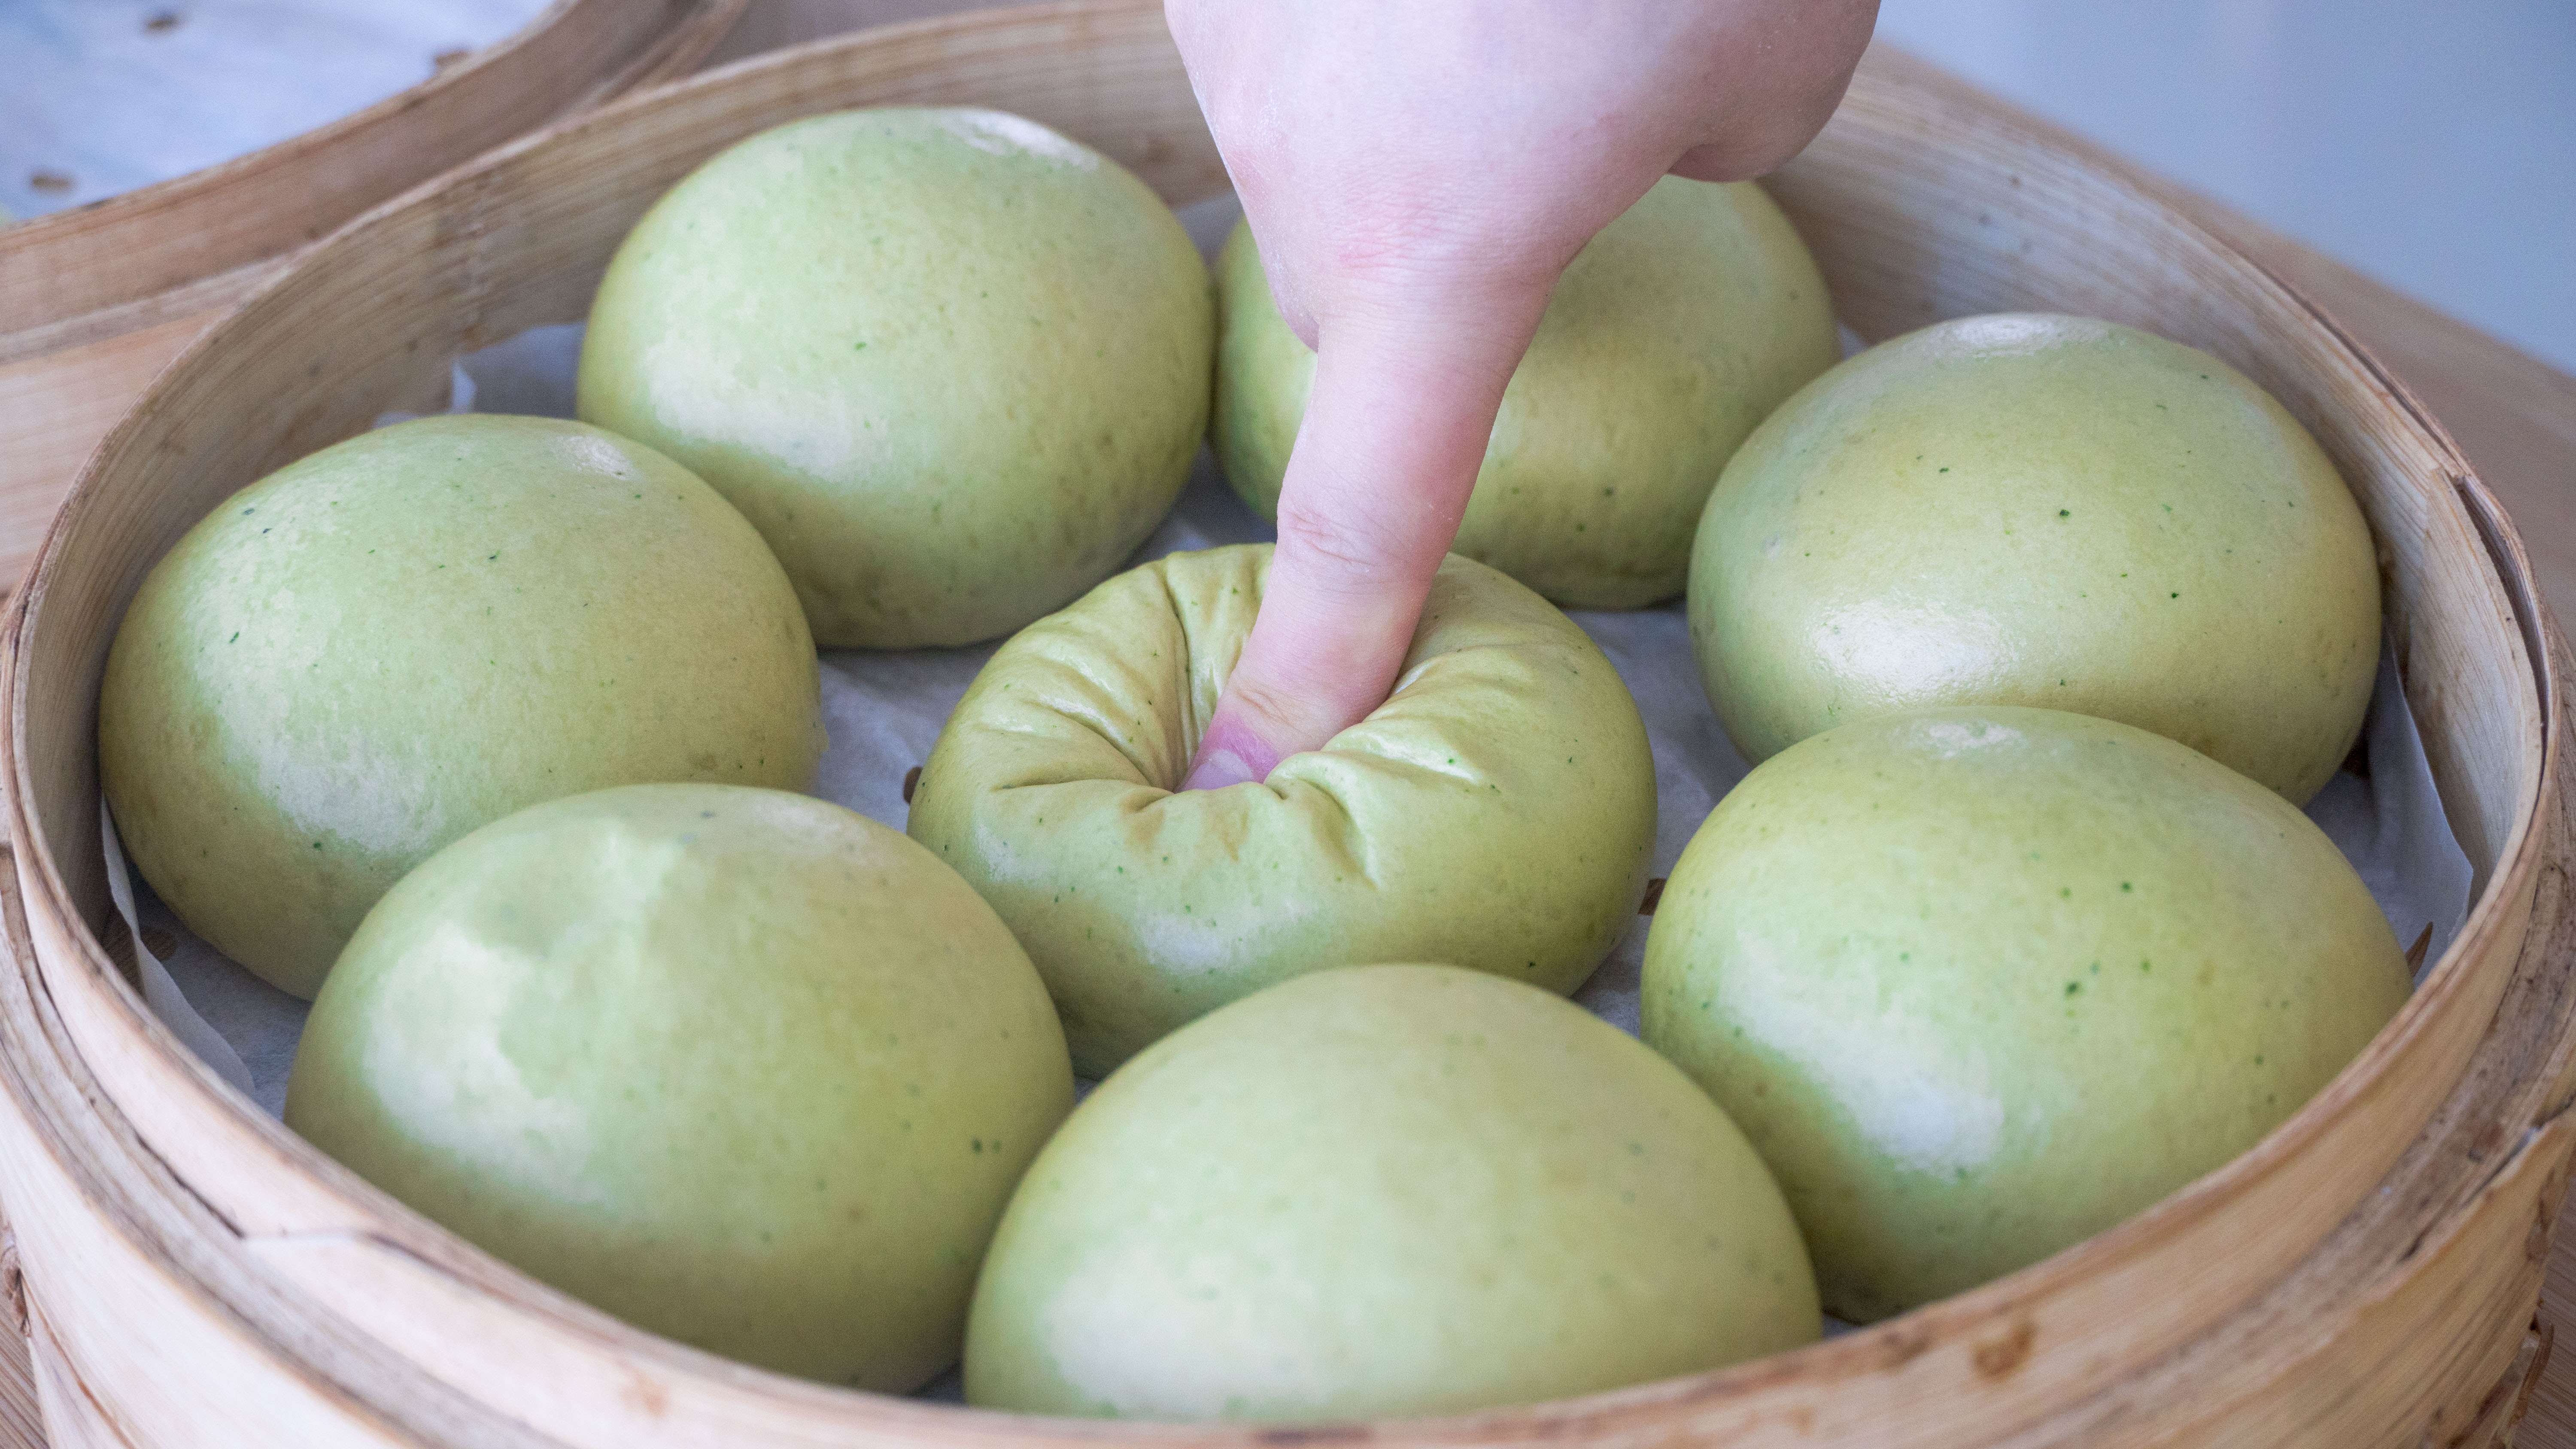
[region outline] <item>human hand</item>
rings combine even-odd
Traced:
[[[1406,652],[1433,575],[1455,535],[1505,388],[1538,325],[1557,277],[1587,241],[1668,172],[1715,182],[1758,176],[1802,149],[1837,105],[1876,18],[1873,0],[1169,0],[1166,15],[1248,216],[1280,311],[1318,355],[1312,390],[1279,497],[1279,540],[1257,621],[1204,736],[1183,788],[1212,788],[1265,777],[1282,757],[1317,747],[1384,701]]]

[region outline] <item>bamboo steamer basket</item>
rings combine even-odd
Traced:
[[[705,61],[710,68],[777,49],[866,28],[878,27],[996,7],[996,0],[749,0],[748,8]]]
[[[410,89],[316,130],[212,167],[85,206],[0,227],[0,586],[15,584],[83,460],[165,364],[308,244],[392,195],[529,130],[628,90],[694,71],[735,26],[748,0],[556,0],[522,30],[457,62]]]
[[[0,746],[13,869],[0,885],[0,1166],[20,1247],[40,1398],[56,1445],[917,1446],[921,1449],[1233,1449],[1350,1440],[1406,1449],[1542,1443],[1947,1446],[2496,1443],[2546,1345],[2530,1328],[2572,1146],[2564,1109],[2576,1077],[2576,982],[2569,977],[2571,817],[2561,758],[2563,651],[2513,528],[2436,423],[2326,318],[2119,168],[1875,56],[1825,135],[1771,187],[1818,254],[1845,320],[1872,339],[1963,312],[2039,307],[2108,316],[2213,350],[2265,385],[2313,430],[2352,484],[2378,537],[2393,641],[2443,802],[2476,874],[2471,915],[2403,1012],[2320,1096],[2246,1154],[2131,1221],[2017,1274],[1866,1330],[1734,1369],[1565,1402],[1451,1419],[1307,1428],[1128,1426],[1028,1419],[863,1394],[770,1376],[638,1332],[513,1272],[353,1177],[226,1087],[157,1024],[106,950],[93,711],[106,648],[121,611],[158,555],[227,493],[394,410],[441,402],[451,355],[581,314],[616,242],[651,200],[705,156],[756,130],[833,107],[972,102],[1015,109],[1105,149],[1178,204],[1217,193],[1226,180],[1150,0],[1086,0],[902,26],[780,52],[565,121],[369,213],[299,259],[164,373],[94,456],[0,627],[7,710]]]

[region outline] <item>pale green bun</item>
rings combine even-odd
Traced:
[[[1829,1312],[1864,1322],[1975,1286],[2104,1230],[2227,1161],[2300,1107],[2365,1045],[2408,997],[2409,970],[2374,899],[2325,835],[2281,798],[2179,744],[2128,726],[2059,711],[1983,706],[1927,710],[1848,725],[1803,741],[1755,770],[1719,803],[1673,870],[1647,941],[1642,1001],[1644,1039],[1687,1070],[1743,1128],[1778,1176],[1806,1236]]]
[[[990,901],[1031,955],[1061,1010],[1078,1070],[1095,1077],[1186,1021],[1270,984],[1328,966],[1397,959],[1445,960],[1567,993],[1582,983],[1631,924],[1655,832],[1655,778],[1646,733],[1628,690],[1593,643],[1555,608],[1499,573],[1453,555],[1441,565],[1391,699],[1320,749],[1284,759],[1265,782],[1174,794],[1254,621],[1272,553],[1266,544],[1168,556],[1127,572],[1007,642],[979,674],[946,725],[919,781],[907,827]]]
[[[1822,278],[1795,230],[1758,186],[1664,178],[1580,252],[1559,280],[1532,344],[1509,384],[1453,549],[1497,568],[1567,608],[1639,608],[1684,590],[1695,521],[1727,460],[1765,415],[1839,358],[1838,334]],[[1214,442],[1231,486],[1264,517],[1274,518],[1285,468],[1308,398],[1316,359],[1277,312],[1249,229],[1239,224],[1217,262],[1220,321]]]
[[[1702,518],[1692,561],[1688,618],[1704,685],[1730,737],[1751,762],[1836,724],[1930,704],[2014,704],[2070,710],[2129,723],[2186,743],[2302,805],[2324,786],[2359,736],[2380,649],[2380,585],[2369,527],[2331,462],[2295,419],[2253,382],[2209,354],[2112,323],[2038,313],[1965,318],[1917,331],[1844,362],[1773,414],[1730,463]]]
[[[384,898],[344,954],[309,1018],[288,1088],[287,1125],[395,1197],[526,1272],[644,1328],[770,1369],[891,1392],[913,1389],[956,1360],[977,1265],[1020,1173],[1072,1106],[1073,1085],[1062,1037],[1039,979],[1003,925],[956,875],[892,829],[808,796],[722,786],[636,786],[550,802],[483,829],[439,853]]]
[[[1323,971],[1233,1004],[1161,1041],[1102,1084],[1047,1146],[1013,1198],[976,1289],[964,1370],[969,1403],[1027,1413],[1172,1420],[1338,1421],[1453,1413],[1560,1398],[1716,1368],[1817,1340],[1822,1325],[1808,1256],[1778,1188],[1741,1133],[1683,1074],[1614,1027],[1538,990],[1446,966],[1378,965]]]
[[[190,929],[273,984],[309,999],[370,906],[430,853],[479,826],[546,799],[632,782],[698,780],[789,787],[807,783],[825,746],[813,642],[780,566],[739,514],[698,478],[652,450],[571,421],[470,415],[419,420],[357,436],[272,474],[216,508],[155,566],[127,613],[108,658],[100,706],[101,775],[127,855]]]
[[[656,203],[619,247],[594,301],[577,384],[580,416],[653,445],[697,470],[739,507],[781,557],[823,645],[883,648],[963,644],[1003,634],[1064,603],[1117,568],[1174,504],[1206,426],[1213,327],[1209,277],[1186,232],[1152,191],[1113,161],[1021,117],[975,109],[877,109],[818,116],[758,134],[709,160]]]

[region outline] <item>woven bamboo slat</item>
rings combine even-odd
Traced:
[[[748,0],[557,0],[521,32],[438,72],[421,84],[328,126],[206,169],[80,208],[0,227],[0,583],[15,583],[82,461],[164,365],[302,248],[389,196],[533,128],[631,89],[692,72],[738,22]]]

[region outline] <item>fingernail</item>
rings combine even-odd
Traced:
[[[1182,785],[1183,790],[1219,789],[1257,779],[1247,762],[1232,749],[1218,748],[1205,752],[1195,764]]]

